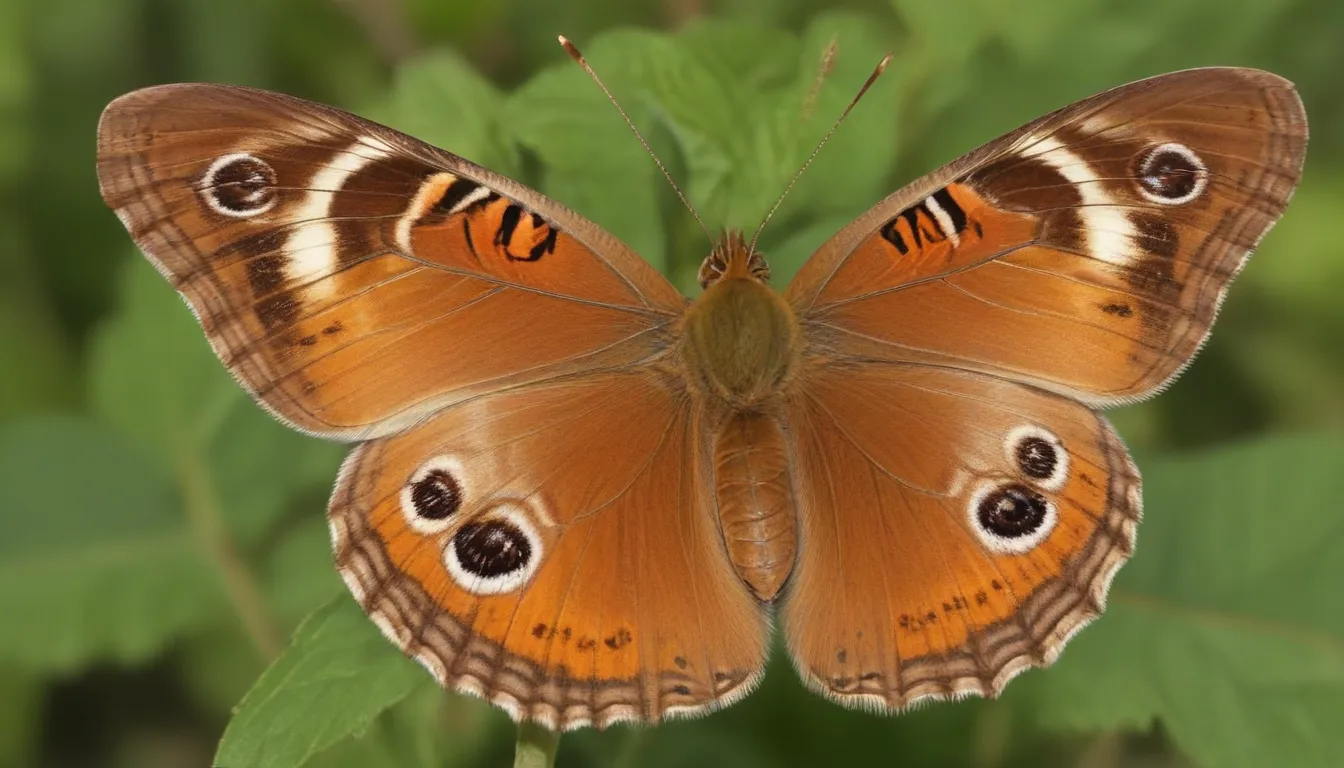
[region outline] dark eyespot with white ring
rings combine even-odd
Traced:
[[[1019,469],[1027,476],[1037,480],[1046,479],[1052,475],[1059,460],[1057,451],[1053,444],[1041,437],[1031,436],[1019,441],[1015,453]]]
[[[1047,506],[1044,497],[1023,485],[1013,484],[995,490],[981,500],[976,511],[981,528],[999,537],[1013,539],[1029,535],[1039,529],[1044,522]]]
[[[1020,554],[1031,550],[1047,537],[1057,521],[1055,505],[1040,493],[1023,483],[988,485],[975,495],[968,510],[971,524],[983,544],[992,551],[1008,554]]]
[[[459,462],[449,457],[439,456],[425,462],[411,476],[401,490],[400,501],[403,513],[409,525],[416,531],[426,534],[442,533],[447,529],[465,502],[466,496],[462,481],[462,469]]]
[[[515,526],[505,520],[492,520],[478,523],[466,523],[452,539],[452,545],[458,561],[467,573],[484,578],[493,578],[513,573],[524,567],[532,556],[531,546],[526,536]]]
[[[1135,169],[1135,178],[1140,192],[1148,200],[1165,205],[1177,205],[1187,203],[1197,198],[1206,189],[1209,174],[1205,164],[1190,148],[1178,143],[1165,143],[1148,149],[1138,157]]]
[[[198,191],[212,210],[223,215],[238,218],[245,218],[259,215],[272,209],[278,200],[277,179],[274,169],[266,162],[252,155],[244,153],[234,153],[217,158],[203,174]]]
[[[1068,478],[1069,464],[1069,454],[1059,437],[1041,426],[1028,424],[1014,428],[1008,434],[1004,444],[1005,456],[1012,468],[1032,484],[1050,491],[1056,491],[1063,487]]]
[[[481,517],[463,524],[451,538],[445,552],[445,562],[450,574],[460,587],[475,594],[499,594],[514,591],[527,582],[536,571],[542,556],[542,540],[521,506],[508,502],[498,506]]]
[[[462,494],[460,486],[456,480],[448,471],[441,469],[434,469],[411,486],[412,505],[419,516],[432,520],[445,520],[458,511],[462,501]]]

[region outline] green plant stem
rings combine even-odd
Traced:
[[[612,764],[614,768],[633,768],[638,765],[643,748],[646,734],[650,731],[646,728],[636,727],[630,729],[627,737],[624,741]]]
[[[193,451],[187,451],[178,465],[178,473],[184,490],[186,511],[193,529],[223,577],[228,595],[247,635],[260,655],[268,662],[277,658],[283,648],[283,636],[267,610],[261,591],[249,569],[240,556],[225,526],[209,472],[200,456]]]
[[[515,754],[514,768],[553,768],[560,736],[558,732],[550,730],[531,722],[524,722],[519,725]]]

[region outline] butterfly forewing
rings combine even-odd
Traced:
[[[1101,407],[1131,400],[1159,389],[1186,365],[1208,333],[1227,286],[1259,239],[1281,214],[1300,176],[1306,145],[1306,121],[1301,103],[1289,82],[1268,73],[1242,69],[1203,69],[1166,75],[1118,88],[1056,112],[967,156],[886,200],[824,246],[788,289],[791,301],[835,353],[970,368],[1058,391]]]
[[[102,192],[139,244],[191,305],[220,357],[257,399],[289,423],[319,435],[350,439],[385,434],[421,420],[441,406],[496,389],[652,358],[668,344],[663,329],[686,303],[664,278],[609,236],[551,201],[463,160],[343,112],[276,94],[224,86],[182,85],[151,88],[125,96],[109,105],[99,126],[99,175]]]

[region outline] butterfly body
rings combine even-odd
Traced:
[[[703,294],[689,307],[684,320],[683,341],[684,357],[688,378],[695,390],[732,408],[757,406],[780,397],[797,368],[801,347],[798,324],[791,307],[761,278],[750,273],[745,266],[749,258],[745,253],[734,256],[728,263],[729,269],[708,283]],[[728,242],[740,242],[740,237],[730,236]],[[764,262],[757,253],[749,257]]]
[[[788,436],[784,433],[782,408],[734,412],[717,428],[713,446],[716,500],[721,531],[734,571],[759,602],[768,603],[777,598],[793,568],[798,546],[798,524]]]
[[[466,160],[350,114],[290,97],[231,86],[171,85],[136,91],[110,104],[98,128],[100,191],[147,255],[189,302],[221,360],[256,399],[285,422],[319,436],[357,443],[342,466],[328,510],[336,563],[353,596],[393,642],[445,686],[487,697],[515,717],[562,729],[692,714],[730,703],[750,691],[763,672],[773,620],[806,684],[843,704],[896,711],[926,698],[997,694],[1021,670],[1052,663],[1072,635],[1102,612],[1111,578],[1133,551],[1141,504],[1140,478],[1122,442],[1097,409],[1151,395],[1175,378],[1205,339],[1230,281],[1289,201],[1306,151],[1306,116],[1290,83],[1258,70],[1226,68],[1182,71],[1117,88],[1044,116],[890,195],[823,244],[781,294],[770,287],[765,259],[735,233],[719,241],[699,271],[704,292],[692,302],[613,236],[549,198]]]

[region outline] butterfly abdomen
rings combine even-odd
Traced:
[[[721,527],[730,560],[737,574],[760,601],[770,602],[778,595],[793,568],[798,544],[796,510],[789,469],[788,449],[778,421],[774,416],[755,412],[738,412],[721,427],[714,441],[715,492]]]

